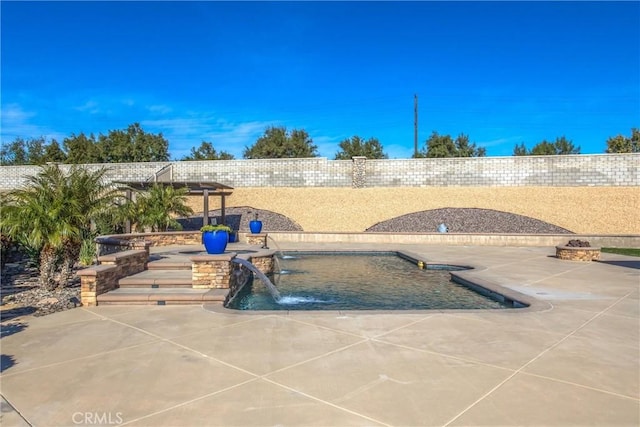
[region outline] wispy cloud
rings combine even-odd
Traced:
[[[233,155],[237,158],[241,158],[245,146],[251,146],[264,132],[267,127],[275,124],[271,122],[256,121],[242,122],[235,122],[219,118],[210,113],[192,113],[186,117],[165,118],[159,119],[148,119],[141,121],[141,125],[150,132],[161,132],[170,143],[170,151],[174,158],[181,158],[189,153],[192,147],[198,147],[202,141],[211,142],[217,151],[225,151]]]
[[[173,111],[173,110],[170,106],[159,104],[155,104],[157,105],[150,105],[146,107],[149,112],[154,113],[163,114],[167,114]]]
[[[331,137],[327,136],[317,136],[310,135],[313,140],[313,144],[317,146],[319,155],[322,157],[333,159],[335,155],[339,148],[338,146],[339,142],[336,142],[336,138]]]
[[[96,114],[100,112],[100,109],[98,108],[98,104],[96,101],[92,100],[88,100],[83,104],[79,106],[74,107],[75,110],[82,112],[86,112],[92,114]]]
[[[523,142],[523,136],[510,136],[496,139],[486,140],[481,140],[476,142],[478,147],[482,147],[487,149],[491,149],[492,155],[503,156],[512,155],[514,146]]]
[[[494,147],[503,145],[509,143],[518,143],[522,142],[522,136],[511,136],[513,137],[508,137],[490,140],[488,141],[480,141],[476,144],[481,147]]]
[[[48,139],[56,139],[60,141],[65,137],[62,133],[54,131],[46,126],[41,125],[34,123],[34,119],[38,116],[35,112],[25,110],[18,104],[13,103],[11,104],[2,105],[1,110],[1,125],[0,136],[3,144],[8,143],[19,137],[26,138],[34,138],[42,136]]]

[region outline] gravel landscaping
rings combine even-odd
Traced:
[[[58,290],[50,291],[41,288],[38,283],[38,270],[23,259],[14,259],[7,263],[2,271],[0,318],[3,321],[26,315],[42,316],[80,306],[80,281],[77,277],[66,287]]]
[[[408,214],[379,223],[365,230],[369,232],[437,232],[439,224],[445,224],[449,233],[478,233],[482,234],[491,233],[532,234],[569,234],[573,232],[563,228],[530,217],[487,209],[463,208],[444,208]]]

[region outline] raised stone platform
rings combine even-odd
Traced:
[[[600,259],[601,249],[600,247],[580,247],[560,246],[556,246],[556,257],[563,260],[580,261],[592,261]]]

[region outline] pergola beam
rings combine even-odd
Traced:
[[[120,190],[124,190],[128,200],[131,200],[132,195],[131,190],[143,191],[147,191],[155,185],[168,186],[175,188],[187,188],[189,195],[203,194],[203,225],[209,224],[209,196],[221,196],[221,217],[223,225],[226,220],[226,197],[232,194],[233,187],[214,182],[198,182],[186,181],[182,182],[178,181],[164,182],[140,182],[116,181],[115,184],[123,185],[125,187],[119,187]],[[131,224],[128,222],[125,226],[128,233],[130,232]]]

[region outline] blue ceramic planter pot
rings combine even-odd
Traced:
[[[249,227],[252,234],[257,234],[261,232],[262,226],[262,221],[258,220],[251,220],[249,223]]]
[[[227,231],[216,230],[218,231],[214,231],[204,232],[202,235],[203,243],[208,254],[222,254],[225,250],[229,239],[229,235]]]

